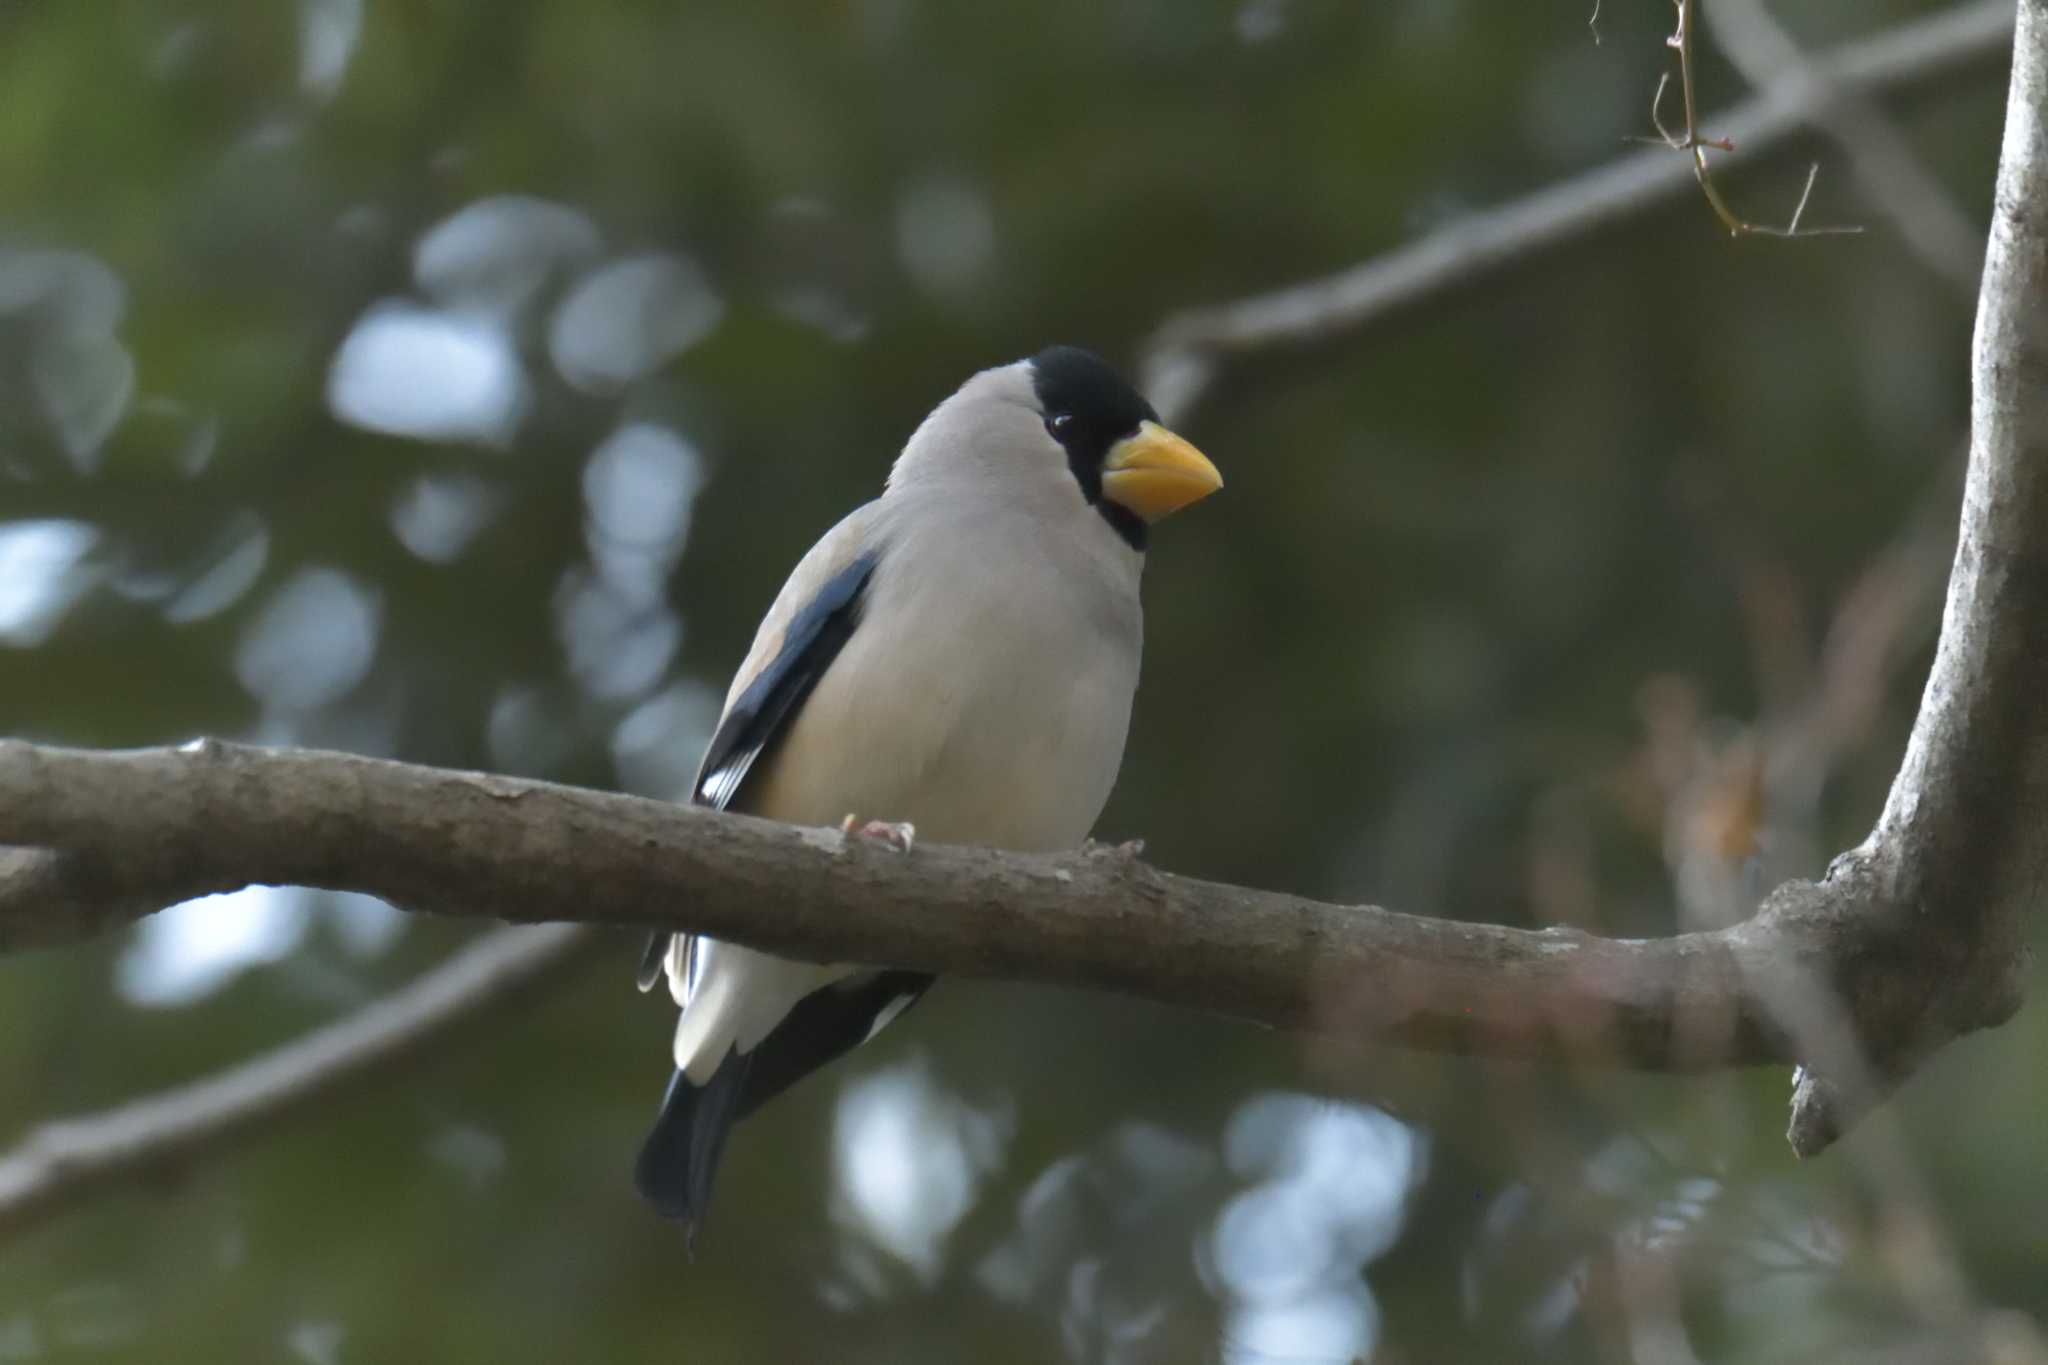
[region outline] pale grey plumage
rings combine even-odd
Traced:
[[[1106,801],[1121,759],[1139,667],[1142,622],[1138,591],[1146,524],[1221,486],[1213,465],[1157,423],[1151,408],[1092,354],[1054,347],[1027,361],[976,374],[919,426],[894,464],[883,495],[844,518],[803,558],[771,606],[735,679],[691,796],[696,802],[808,825],[833,825],[847,815],[915,826],[919,838],[1038,852],[1082,842]],[[702,1216],[726,1131],[738,1117],[887,1024],[931,982],[920,973],[790,961],[733,944],[678,935],[643,967],[643,986],[665,974],[681,1011],[672,1046],[677,1070],[635,1170],[639,1187],[660,1212],[696,1223]]]
[[[1089,507],[1038,412],[1026,361],[977,375],[919,426],[892,470],[886,493],[843,519],[800,562],[769,611],[727,696],[728,708],[778,653],[790,620],[825,582],[864,552],[879,555],[855,631],[733,809],[796,823],[829,826],[848,814],[914,825],[921,839],[1034,851],[1074,846],[1085,838],[1106,801],[1121,760],[1142,645],[1138,555]],[[750,1051],[800,998],[853,969],[787,961],[738,946],[701,941],[692,985],[680,942],[667,962],[671,991],[685,1007],[675,1038],[675,1062],[694,1082],[703,1082],[734,1045]]]

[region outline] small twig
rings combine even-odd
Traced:
[[[1847,88],[1806,55],[1760,0],[1717,0],[1705,16],[1708,32],[1732,66],[1759,90],[1784,89],[1814,104],[1813,124],[1840,147],[1865,197],[1892,221],[1900,241],[1937,275],[1952,283],[1963,300],[1974,304],[1983,256],[1984,231],[1942,182],[1930,172],[1901,131],[1876,103]]]
[[[1670,131],[1662,119],[1661,108],[1663,99],[1670,85],[1671,73],[1667,71],[1660,75],[1651,107],[1651,119],[1663,144],[1674,150],[1685,150],[1685,143]],[[1637,139],[1646,143],[1650,139]]]
[[[1764,236],[1784,239],[1861,234],[1863,227],[1854,225],[1801,228],[1801,222],[1818,173],[1818,165],[1811,166],[1801,196],[1788,224],[1782,228],[1753,223],[1734,212],[1714,181],[1706,153],[1710,149],[1731,153],[1736,149],[1731,139],[1706,137],[1699,131],[1693,65],[1694,17],[1699,0],[1672,0],[1676,14],[1676,26],[1665,45],[1677,52],[1685,131],[1682,138],[1675,138],[1663,124],[1659,111],[1670,73],[1663,73],[1652,109],[1652,119],[1667,146],[1691,155],[1695,179],[1713,212],[1731,236]]]
[[[1740,234],[1790,239],[1832,236],[1859,235],[1866,229],[1860,225],[1830,225],[1815,227],[1801,227],[1801,221],[1809,202],[1819,169],[1819,163],[1811,163],[1802,191],[1788,224],[1783,228],[1746,222],[1741,224]]]
[[[1283,347],[1326,347],[1386,326],[1461,291],[1495,283],[1540,266],[1578,243],[1622,226],[1696,191],[1691,171],[1659,146],[1542,188],[1520,199],[1458,218],[1430,234],[1327,274],[1220,304],[1183,309],[1164,319],[1144,346],[1142,386],[1168,420],[1181,421],[1225,373],[1231,359]],[[1931,91],[2002,71],[2012,48],[2014,13],[2010,0],[1974,0],[1812,57],[1810,69],[1830,90],[1871,100]],[[1814,83],[1781,81],[1712,118],[1742,147],[1746,166],[1784,147],[1816,114]]]
[[[602,938],[581,925],[501,929],[472,942],[439,967],[351,1015],[214,1075],[98,1114],[44,1123],[0,1158],[0,1232],[16,1232],[115,1182],[178,1167],[227,1148],[271,1123],[438,1042],[460,1025],[529,998],[532,991],[558,979]]]
[[[1677,14],[1677,28],[1666,40],[1666,46],[1675,49],[1679,55],[1681,92],[1686,131],[1684,141],[1674,144],[1678,149],[1696,152],[1705,145],[1731,153],[1734,149],[1732,141],[1726,138],[1715,140],[1705,139],[1699,134],[1694,81],[1692,69],[1692,35],[1691,20],[1693,0],[1673,0]]]
[[[1810,163],[1801,194],[1788,224],[1788,232],[1795,235],[1798,233],[1800,221],[1808,204],[1819,170],[1819,162]]]

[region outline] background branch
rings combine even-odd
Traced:
[[[422,1051],[462,1026],[521,1003],[586,959],[599,938],[579,925],[498,930],[466,946],[438,968],[352,1015],[201,1081],[130,1102],[104,1113],[43,1123],[0,1158],[0,1234],[20,1231],[112,1181],[168,1171],[219,1151],[268,1124]]]
[[[1693,165],[1658,147],[1549,186],[1501,208],[1464,217],[1421,239],[1329,275],[1229,303],[1177,312],[1160,324],[1147,344],[1141,366],[1143,387],[1169,421],[1182,420],[1207,390],[1218,364],[1232,355],[1351,338],[1463,289],[1481,286],[1677,200],[1694,189]],[[1775,82],[1751,100],[1707,120],[1753,163],[1787,146],[1817,112],[1847,91],[1872,100],[1929,89],[1991,70],[2005,57],[2014,19],[2010,0],[1980,0],[1819,56],[1810,65],[1811,79]]]
[[[1868,199],[1896,226],[1902,242],[1933,272],[1973,299],[1983,256],[1983,235],[1942,183],[1929,172],[1896,124],[1871,99],[1836,80],[1831,73],[1808,58],[1760,0],[1718,0],[1704,9],[1708,30],[1727,60],[1760,91],[1784,86],[1790,100],[1810,108],[1810,120],[1843,150]]]

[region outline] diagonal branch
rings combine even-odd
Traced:
[[[1952,1033],[1943,1011],[1970,1008],[1955,997],[1964,989],[2017,1001],[2030,960],[2026,923],[2048,897],[2048,707],[2039,706],[2039,681],[2048,674],[2048,331],[2039,306],[2048,295],[2048,0],[2020,0],[2003,144],[1974,338],[1971,452],[1940,640],[1907,750],[1876,828],[1865,844],[1835,860],[1829,883],[1863,889],[1899,923],[1919,924],[1926,971],[1961,971],[1969,986],[1926,992],[1914,1027],[1902,1034],[1856,1039],[1876,1064],[1875,1085],[1849,1080],[1863,1070],[1847,1045],[1808,1064],[1794,1098],[1794,1147],[1824,1145]]]
[[[1675,10],[1675,29],[1665,44],[1677,52],[1684,127],[1682,138],[1667,129],[1658,114],[1669,79],[1668,71],[1658,85],[1651,116],[1666,147],[1684,153],[1692,163],[1695,179],[1712,211],[1731,236],[1760,236],[1787,239],[1860,234],[1861,226],[1805,227],[1801,224],[1820,170],[1817,163],[1809,168],[1804,188],[1785,227],[1760,225],[1735,213],[1717,184],[1706,152],[1711,148],[1729,154],[1736,150],[1732,139],[1701,134],[1698,120],[1694,58],[1694,22],[1699,0],[1672,0]]]
[[[222,1148],[273,1121],[392,1065],[450,1034],[453,1028],[530,999],[533,992],[581,962],[597,938],[575,925],[501,930],[472,943],[426,975],[344,1019],[201,1081],[128,1103],[100,1114],[43,1123],[0,1158],[0,1233],[19,1231],[115,1179],[165,1171]]]
[[[1219,365],[1231,357],[1281,347],[1327,344],[1360,335],[1441,299],[1541,264],[1557,253],[1681,199],[1696,187],[1692,165],[1659,147],[1561,181],[1502,207],[1464,217],[1421,239],[1329,275],[1231,302],[1178,312],[1161,323],[1145,347],[1141,385],[1170,421],[1182,420],[1207,390]],[[1788,146],[1820,109],[1846,93],[1872,100],[1933,89],[1997,70],[2009,48],[2013,22],[2012,0],[1979,0],[1813,58],[1811,80],[1773,83],[1762,94],[1710,120],[1753,163]]]
[[[1794,100],[1812,106],[1812,121],[1842,149],[1867,196],[1892,220],[1903,242],[1928,268],[1966,294],[1974,297],[1982,258],[1982,233],[1913,151],[1902,132],[1873,101],[1833,80],[1808,58],[1760,0],[1717,0],[1704,10],[1709,31],[1730,63],[1753,85],[1763,89],[1785,85]]]

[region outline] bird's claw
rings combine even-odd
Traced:
[[[1083,853],[1096,857],[1116,857],[1129,861],[1141,860],[1145,850],[1144,838],[1134,838],[1117,843],[1109,843],[1089,839],[1084,845]]]
[[[900,853],[909,853],[913,846],[916,830],[911,822],[894,823],[878,820],[863,820],[855,814],[850,813],[843,818],[840,827],[842,838],[859,838],[880,842]]]

